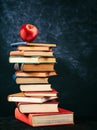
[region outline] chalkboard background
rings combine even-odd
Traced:
[[[12,93],[19,92],[19,87],[15,83],[12,78],[12,74],[14,73],[13,64],[9,64],[8,60],[9,56],[9,52],[12,50],[11,43],[16,42],[22,41],[19,36],[19,29],[21,25],[25,23],[29,23],[33,24],[37,26],[39,30],[39,34],[35,41],[40,42],[57,43],[57,47],[54,49],[54,53],[57,60],[57,64],[55,66],[58,76],[50,78],[49,82],[51,83],[54,88],[58,90],[59,94],[58,93],[59,99],[59,106],[74,111],[76,117],[85,118],[91,117],[96,119],[97,113],[97,55],[97,1],[95,0],[37,0],[0,0],[0,116],[10,116],[14,114],[15,104],[7,102],[7,96]]]

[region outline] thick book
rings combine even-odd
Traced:
[[[10,56],[42,56],[46,57],[50,56],[54,56],[52,51],[44,52],[46,51],[21,51],[15,50],[17,51],[10,51]]]
[[[19,85],[20,91],[24,91],[22,92],[27,91],[52,91],[52,87],[51,84],[21,84]]]
[[[34,84],[32,83],[37,84],[41,84],[48,83],[48,77],[43,77],[45,78],[41,77],[18,77],[14,76],[16,77],[14,78],[17,84]]]
[[[58,102],[53,100],[43,103],[25,103],[21,102],[17,103],[17,106],[20,112],[23,113],[42,113],[46,112],[44,113],[49,112],[58,112]]]
[[[52,57],[46,57],[32,56],[27,57],[25,56],[9,56],[9,63],[31,63],[35,64],[44,63],[56,63],[56,58]]]
[[[18,108],[15,108],[15,118],[20,121],[29,125],[33,127],[48,126],[64,125],[74,125],[74,113],[71,111],[66,109],[60,108],[58,108],[58,112],[54,113],[56,112],[52,113],[40,113],[36,114],[34,113],[30,114],[32,113],[27,114],[21,113]]]
[[[45,77],[56,76],[57,75],[55,71],[51,71],[43,72],[26,72],[20,71],[16,71],[15,73],[16,77]]]
[[[52,87],[52,91],[30,91],[32,92],[28,91],[24,91],[24,95],[27,96],[57,96],[58,92],[59,91],[57,91],[53,88]]]
[[[35,71],[36,72],[37,71],[41,72],[42,71],[55,71],[53,62],[52,64],[48,63],[50,64],[20,64],[16,63],[14,64],[14,68],[15,70],[28,71],[26,72]]]
[[[53,97],[39,96],[33,96],[29,97],[25,96],[23,92],[18,92],[20,93],[16,93],[8,95],[8,98],[7,98],[9,102],[20,102],[33,103],[43,103],[50,100],[54,100],[57,99],[57,96]]]

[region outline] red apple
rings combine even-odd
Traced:
[[[23,24],[20,29],[20,33],[19,31],[20,37],[21,39],[26,42],[31,42],[32,41],[37,37],[38,33],[38,28],[35,26],[31,24]]]

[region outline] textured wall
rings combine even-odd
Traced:
[[[31,23],[37,26],[39,30],[39,35],[35,41],[39,42],[43,42],[56,43],[58,47],[54,48],[55,56],[57,59],[57,63],[55,66],[56,72],[57,70],[58,76],[56,77],[50,78],[50,82],[52,83],[53,87],[59,91],[59,105],[65,108],[70,109],[75,112],[75,115],[80,116],[91,116],[95,117],[97,114],[97,101],[96,103],[97,95],[97,4],[96,0],[55,0],[0,0],[0,115],[5,116],[12,115],[14,111],[14,103],[8,103],[7,99],[7,95],[19,91],[18,87],[12,79],[12,75],[14,72],[13,65],[8,63],[9,51],[13,49],[10,46],[11,43],[21,41],[19,34],[19,29],[22,24],[27,23]]]

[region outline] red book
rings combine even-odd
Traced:
[[[57,92],[58,93],[55,89],[52,89],[52,91],[36,91],[38,92],[30,91],[25,91],[24,94],[26,96],[57,96]]]
[[[50,113],[42,113],[34,114],[28,113],[30,114],[24,114],[19,111],[17,107],[15,110],[15,118],[21,121],[22,122],[23,122],[29,125],[34,127],[45,126],[50,126],[59,125],[63,125],[74,124],[74,113],[72,111],[61,108],[57,108],[60,110],[58,112]]]

